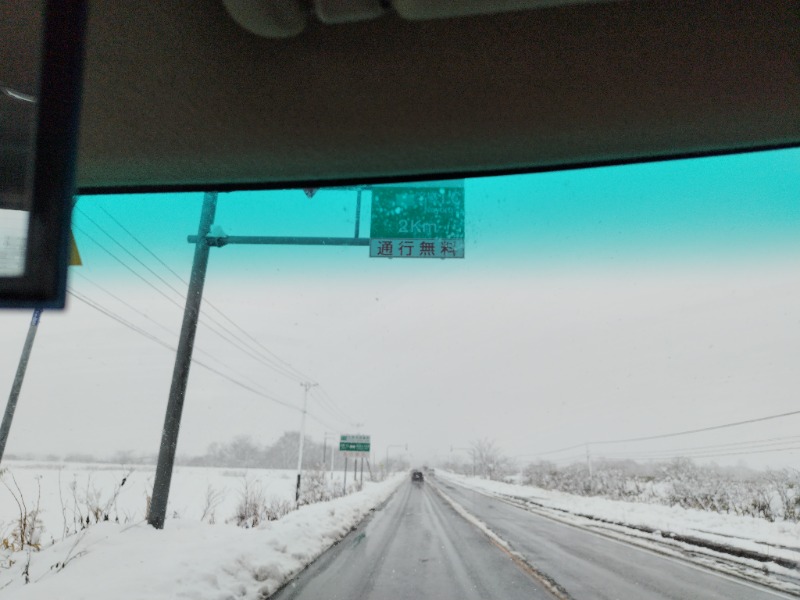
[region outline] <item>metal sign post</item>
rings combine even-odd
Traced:
[[[42,311],[41,309],[34,309],[28,332],[22,351],[2,422],[0,426],[0,462],[2,460],[19,396],[24,379],[32,348],[37,331]]]

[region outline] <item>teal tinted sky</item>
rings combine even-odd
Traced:
[[[451,264],[448,272],[520,267],[549,268],[640,265],[654,262],[680,265],[695,261],[739,261],[771,255],[777,260],[800,250],[800,148],[718,157],[524,175],[469,179],[466,183],[466,258],[462,264]],[[109,213],[174,268],[187,275],[193,252],[185,237],[197,229],[202,193],[81,197],[75,217],[76,235],[86,267],[132,276],[95,242],[124,258],[122,245],[137,243],[109,217]],[[229,235],[353,236],[354,230],[356,191],[323,190],[309,200],[301,190],[243,192],[220,194],[216,222]],[[367,248],[230,247],[212,252],[212,268],[227,275],[268,273],[289,275],[294,267],[327,273],[400,272],[442,274],[442,261],[394,261],[390,268],[383,260],[367,259]],[[370,193],[363,193],[361,236],[369,236]]]

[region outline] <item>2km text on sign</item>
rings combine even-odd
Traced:
[[[463,180],[421,183],[410,185],[401,184],[375,187],[372,191],[372,200],[370,246],[370,256],[388,258],[464,258],[464,193]]]

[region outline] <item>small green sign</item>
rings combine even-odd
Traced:
[[[339,451],[358,452],[370,452],[370,444],[347,443],[341,442],[340,443]]]

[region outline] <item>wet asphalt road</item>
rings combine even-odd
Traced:
[[[383,507],[339,544],[327,552],[273,598],[284,600],[425,600],[484,600],[492,598],[507,600],[549,600],[553,597],[515,563],[507,553],[496,546],[481,532],[462,518],[427,484],[409,482],[400,488]]]
[[[689,600],[773,600],[790,597],[746,582],[724,576],[657,554],[537,515],[499,500],[444,481],[439,481],[442,490],[506,541],[529,562],[561,584],[575,600]]]
[[[498,500],[453,484],[434,479],[421,484],[408,482],[356,530],[315,562],[273,598],[305,600],[500,599],[505,600],[554,598],[540,583],[476,527],[457,514],[432,488],[437,486],[506,541],[533,566],[559,583],[574,600],[772,600],[789,597],[749,583],[722,576],[669,558],[548,519]]]

